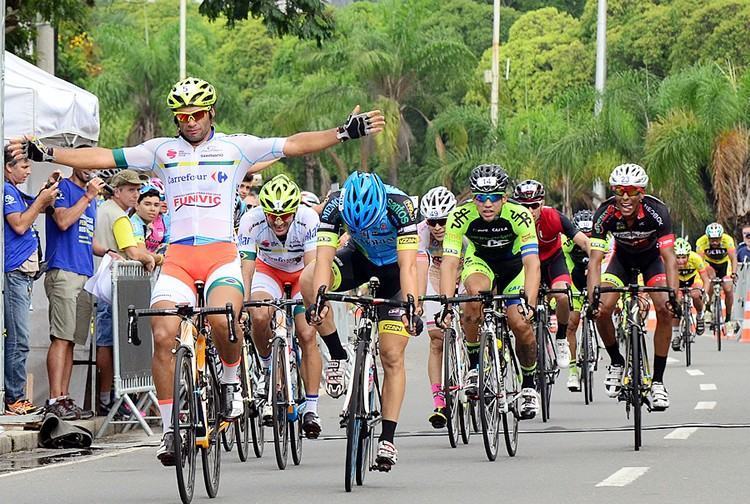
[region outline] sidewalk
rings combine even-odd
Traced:
[[[0,423],[0,455],[15,452],[37,449],[38,445],[38,436],[39,432],[38,427],[42,418],[40,415],[29,415],[24,417],[16,417],[19,421],[16,423],[7,423],[6,419],[14,417],[3,417],[3,422]],[[68,422],[87,429],[95,435],[104,423],[107,417],[95,417],[89,420],[83,420]],[[108,435],[116,433],[122,432],[123,425],[112,425],[108,431]],[[27,431],[25,425],[35,425],[35,429]]]

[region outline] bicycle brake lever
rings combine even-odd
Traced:
[[[233,306],[231,302],[227,302],[225,306],[227,311],[226,316],[228,325],[229,337],[229,342],[233,344],[237,342],[237,337],[235,329],[235,316],[233,310]]]

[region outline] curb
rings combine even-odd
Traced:
[[[0,433],[0,455],[16,452],[32,450],[38,448],[38,430],[25,430],[9,428],[6,424],[4,433]],[[87,420],[81,420],[70,422],[71,424],[80,426],[89,430],[95,435],[105,422],[106,417],[94,417],[93,419]],[[113,425],[114,433],[121,432],[123,426],[119,425]],[[108,429],[108,434],[113,434],[112,429]]]

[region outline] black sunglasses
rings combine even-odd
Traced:
[[[533,203],[522,203],[523,206],[530,209],[537,209],[542,206],[542,203],[540,202],[537,202]]]
[[[744,233],[743,236],[745,238],[750,238],[750,233]]]
[[[433,227],[437,225],[439,225],[443,227],[445,227],[447,222],[447,218],[441,218],[439,219],[427,219],[426,221],[428,226]]]

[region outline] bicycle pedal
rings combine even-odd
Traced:
[[[375,464],[371,465],[371,470],[375,470],[381,472],[390,472],[392,466],[390,463],[386,462],[380,462],[376,460]]]

